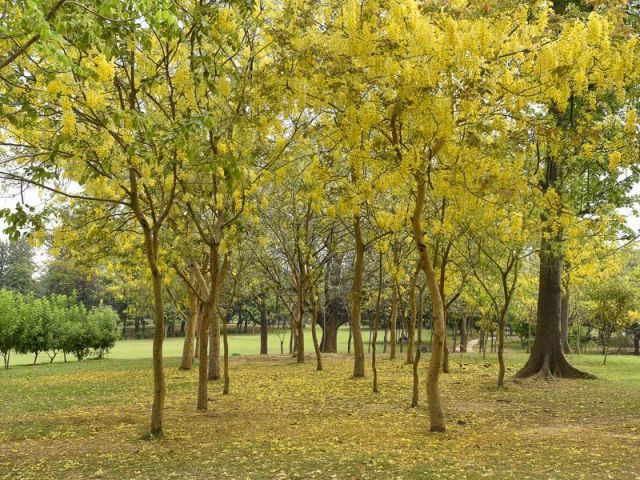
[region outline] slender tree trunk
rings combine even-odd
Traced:
[[[363,239],[360,215],[356,214],[354,218],[355,248],[354,277],[351,292],[352,311],[351,322],[354,350],[354,361],[353,378],[361,378],[365,376],[364,353],[364,347],[361,328],[361,311],[365,245]]]
[[[216,295],[210,312],[209,327],[209,343],[210,353],[208,359],[209,363],[208,380],[217,380],[221,378],[220,369],[220,320],[217,308],[218,301],[217,294]],[[215,279],[211,282],[215,284]]]
[[[407,335],[408,340],[407,344],[406,359],[406,364],[414,364],[414,353],[415,333],[417,318],[416,295],[416,284],[420,270],[421,272],[419,262],[416,271],[411,280],[409,296],[410,308],[410,317],[408,322]]]
[[[419,406],[419,364],[421,356],[422,336],[422,320],[418,324],[418,335],[416,351],[413,361],[413,390],[411,406],[415,408]],[[418,305],[418,314],[420,319],[422,319],[423,312],[423,289],[421,289],[419,294]]]
[[[153,356],[154,397],[153,400],[150,432],[152,436],[161,436],[163,433],[163,420],[165,396],[165,383],[163,363],[164,317],[164,301],[162,292],[163,286],[162,276],[157,266],[157,261],[154,254],[149,253],[154,295],[154,305],[155,323],[153,345]]]
[[[447,317],[447,313],[445,309],[444,313],[445,319],[445,332],[443,350],[443,358],[442,373],[449,373],[449,352],[447,334],[448,334]]]
[[[217,318],[219,327],[219,317],[217,312],[219,300],[219,293],[223,283],[225,271],[228,265],[228,259],[226,255],[221,267],[220,262],[219,243],[211,245],[209,260],[210,277],[212,280],[207,293],[207,297],[200,320],[200,328],[199,337],[200,345],[198,399],[197,408],[201,410],[206,410],[208,406],[208,390],[207,381],[210,377],[207,370],[211,368],[211,364],[208,353],[208,342],[212,337],[207,333],[210,328],[215,328],[215,325],[209,325],[210,321]],[[199,275],[199,280],[204,291],[206,284],[205,280]],[[215,354],[212,350],[211,355]],[[213,351],[213,344],[211,348]]]
[[[193,292],[189,290],[189,302],[190,308],[189,315],[185,329],[185,334],[183,346],[183,350],[180,369],[185,370],[190,370],[192,367],[194,348],[194,337],[198,314],[198,309],[199,303],[197,295]],[[195,273],[192,273],[191,280],[192,285],[196,285]]]
[[[634,355],[636,356],[640,356],[640,334],[636,333],[635,335],[634,333]]]
[[[432,307],[432,321],[431,356],[427,376],[427,399],[430,422],[430,431],[435,432],[445,432],[445,419],[441,401],[438,383],[443,356],[445,331],[444,307],[436,275],[428,249],[424,241],[424,235],[421,223],[421,217],[425,199],[425,181],[420,172],[416,172],[416,201],[412,219],[412,227],[414,239],[419,252],[421,264],[425,276],[431,299]]]
[[[223,376],[224,380],[223,387],[223,394],[225,395],[229,394],[229,386],[230,382],[229,373],[229,350],[227,330],[227,319],[223,318],[222,324],[223,340]]]
[[[260,354],[263,355],[268,355],[268,323],[264,293],[263,293],[260,300],[260,337],[261,341]]]
[[[373,393],[378,393],[378,376],[376,360],[378,325],[381,314],[382,281],[383,269],[383,263],[382,252],[379,255],[378,289],[376,303],[376,308],[373,327],[373,336],[371,348],[372,348],[372,364],[373,382],[372,389]]]
[[[467,317],[463,311],[460,322],[460,353],[467,353],[468,336],[467,323]]]
[[[316,363],[317,371],[323,371],[322,357],[317,336],[317,328],[318,308],[317,303],[316,292],[312,291],[310,296],[311,304],[311,326],[312,338],[316,359]]]
[[[497,353],[499,368],[497,383],[498,387],[503,388],[504,386],[505,367],[504,356],[504,343],[505,323],[505,319],[508,307],[508,302],[503,307],[500,312],[498,320],[498,338]]]
[[[199,374],[198,389],[197,409],[202,410],[207,410],[208,406],[208,338],[209,340],[208,332],[211,304],[210,298],[207,298],[200,316],[199,347],[199,361],[198,370]]]
[[[297,345],[296,354],[297,352],[296,361],[299,364],[304,363],[305,348],[304,347],[304,336],[303,321],[305,298],[306,280],[302,277],[300,281],[297,301],[297,305],[295,323],[296,341]]]
[[[393,290],[392,295],[391,314],[390,321],[390,355],[389,357],[391,361],[396,358],[397,336],[397,321],[398,299],[398,286],[396,281],[394,280]]]
[[[384,327],[383,348],[383,353],[387,353],[388,339],[389,322],[388,322],[386,317],[384,317],[383,320]],[[392,305],[392,311],[393,309],[393,303]],[[382,314],[384,315],[384,311]]]
[[[199,337],[200,327],[203,315],[204,309],[202,302],[198,302],[198,314],[196,318],[195,333],[194,345],[195,343],[193,359],[199,358],[199,354],[200,344]]]

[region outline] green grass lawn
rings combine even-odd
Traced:
[[[108,356],[113,359],[137,359],[150,358],[152,349],[152,339],[144,339],[134,340],[119,340]],[[258,333],[248,334],[235,334],[229,335],[229,348],[231,356],[244,355],[257,355],[260,351],[260,337]],[[179,357],[182,353],[184,338],[180,337],[165,338],[163,350],[165,357]],[[349,327],[341,327],[338,332],[338,353],[347,353],[349,333]],[[34,358],[33,354],[23,355],[12,353],[11,360],[11,365],[26,365],[33,364]],[[280,341],[277,333],[269,333],[268,350],[270,354],[280,354]],[[311,328],[305,328],[305,344],[308,351],[313,352]],[[38,364],[49,363],[49,358],[45,353],[41,353],[38,358]],[[289,350],[289,331],[286,332],[284,344],[284,350],[287,354]],[[382,329],[378,334],[377,342],[382,348],[384,333]],[[363,332],[365,344],[368,340],[369,333],[367,329]],[[60,353],[53,362],[63,362],[63,357]],[[426,342],[429,338],[430,332],[426,331],[424,337]],[[321,341],[321,330],[318,329],[318,341]],[[68,356],[68,360],[75,360],[75,357]],[[256,332],[260,331],[256,327]]]
[[[169,340],[167,368],[166,438],[151,441],[143,439],[148,427],[152,391],[149,341],[122,341],[108,359],[25,366],[0,371],[0,479],[163,479],[167,478],[262,479],[396,479],[453,478],[547,479],[640,478],[640,358],[629,356],[612,356],[604,367],[599,356],[570,356],[572,363],[597,375],[598,380],[509,383],[503,391],[494,387],[497,370],[494,353],[484,360],[477,354],[452,354],[451,373],[442,376],[442,395],[449,427],[446,434],[428,434],[428,418],[424,401],[424,377],[428,355],[421,368],[421,406],[410,409],[411,369],[400,359],[391,362],[386,355],[380,355],[380,394],[371,394],[370,360],[367,356],[367,379],[351,380],[352,356],[326,355],[324,372],[317,372],[311,354],[304,365],[297,365],[287,356],[252,357],[244,356],[231,358],[231,395],[222,395],[220,382],[211,382],[209,411],[195,411],[197,371],[178,371],[178,341]],[[510,375],[526,360],[526,354],[509,352],[507,358]],[[249,354],[254,346],[248,337],[244,347]]]

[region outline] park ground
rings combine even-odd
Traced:
[[[175,478],[198,479],[385,479],[389,478],[522,479],[640,479],[640,358],[613,354],[604,367],[599,355],[570,356],[573,364],[597,375],[599,379],[586,381],[575,380],[508,382],[504,391],[495,387],[497,368],[494,353],[483,360],[479,354],[452,354],[451,373],[442,376],[442,390],[449,428],[445,434],[429,434],[424,398],[424,376],[421,380],[421,405],[410,409],[411,368],[400,358],[391,362],[385,354],[379,360],[380,394],[371,394],[371,370],[365,379],[351,380],[352,358],[344,354],[326,355],[324,372],[317,372],[311,355],[303,366],[286,356],[245,356],[259,337],[232,338],[231,376],[231,395],[221,395],[221,382],[211,382],[209,410],[205,413],[195,411],[197,371],[178,371],[180,339],[169,339],[165,350],[167,386],[166,436],[158,440],[145,440],[151,404],[151,342],[143,340],[119,342],[108,359],[28,366],[28,356],[0,375],[0,479],[156,479]],[[507,352],[508,372],[513,374],[526,358],[526,353]],[[280,351],[276,340],[272,351]]]

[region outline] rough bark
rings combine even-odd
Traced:
[[[361,311],[365,245],[363,239],[360,215],[356,214],[354,218],[355,250],[354,275],[351,293],[352,310],[351,321],[351,331],[353,339],[354,355],[354,361],[353,378],[361,378],[365,376],[364,353],[364,347],[361,328]]]

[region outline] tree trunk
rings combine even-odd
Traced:
[[[508,307],[508,301],[507,301],[500,312],[498,320],[498,337],[497,354],[499,367],[499,371],[498,375],[497,384],[500,388],[504,387],[505,366],[504,357],[504,344],[505,322],[506,315]]]
[[[519,378],[538,376],[545,378],[561,377],[572,378],[592,378],[594,377],[571,366],[564,356],[560,331],[561,304],[562,288],[561,284],[562,262],[562,256],[558,250],[562,241],[562,231],[548,221],[558,216],[552,211],[543,212],[544,227],[540,249],[539,284],[537,312],[536,337],[531,349],[529,358],[525,365],[515,376]],[[546,161],[545,182],[543,189],[554,188],[559,176],[559,169],[555,160],[551,157],[547,157]]]
[[[317,325],[318,311],[316,293],[314,290],[311,293],[311,326],[312,338],[316,359],[317,366],[317,371],[323,371],[322,358],[318,341],[317,334]]]
[[[218,301],[217,294],[216,296],[210,312],[209,325],[209,344],[210,352],[208,360],[209,361],[208,380],[217,380],[221,378],[220,369],[220,320],[217,308]]]
[[[197,295],[193,291],[189,290],[189,303],[190,307],[185,332],[182,357],[181,362],[180,369],[186,370],[190,370],[192,366],[194,347],[194,343],[193,339],[195,332],[198,314],[198,307],[199,303]],[[193,272],[191,278],[192,285],[196,285],[195,274]]]
[[[540,253],[540,265],[536,331],[535,339],[530,351],[530,356],[524,367],[516,374],[516,378],[524,378],[538,375],[543,378],[561,377],[566,378],[593,378],[593,376],[572,367],[566,359],[562,349],[560,332],[561,286],[561,258],[559,254],[555,253],[550,241],[543,236]],[[556,242],[560,240],[556,238]]]
[[[460,328],[460,353],[467,353],[468,336],[467,323],[467,318],[464,312],[461,316],[459,330]]]
[[[427,377],[427,399],[430,422],[430,431],[435,432],[445,432],[445,419],[440,397],[439,387],[438,383],[443,356],[445,331],[444,307],[436,275],[431,258],[424,240],[424,235],[421,224],[421,218],[425,197],[425,181],[420,172],[416,172],[416,202],[411,221],[414,239],[419,252],[421,265],[424,272],[432,303],[432,325],[431,354]]]
[[[296,362],[299,364],[303,364],[305,351],[304,344],[304,338],[303,321],[305,298],[304,298],[306,286],[306,282],[304,278],[301,278],[298,287],[299,289],[297,297],[297,302],[295,322],[296,344]]]
[[[397,321],[398,299],[398,288],[397,281],[394,280],[392,295],[392,300],[390,322],[390,354],[389,358],[392,360],[396,358],[397,336]]]
[[[382,282],[383,268],[383,263],[382,252],[379,255],[378,289],[376,303],[376,308],[373,327],[373,337],[371,346],[372,350],[372,357],[371,362],[373,377],[373,382],[372,389],[373,393],[378,393],[378,375],[376,361],[377,342],[378,326],[381,313]]]
[[[570,297],[570,292],[567,286],[561,297],[561,315],[560,319],[561,323],[560,325],[562,348],[564,354],[569,354],[570,350],[568,338],[569,330],[568,321],[569,317]]]
[[[195,337],[194,341],[195,345],[193,359],[199,358],[199,354],[200,344],[199,337],[200,327],[204,311],[204,307],[202,302],[198,302],[198,315],[196,318],[195,333]]]
[[[259,307],[260,305],[260,355],[268,355],[268,324],[266,308],[264,294],[261,295]]]
[[[409,296],[410,308],[410,316],[407,331],[407,339],[406,364],[414,364],[414,353],[415,333],[417,318],[416,293],[416,285],[421,266],[418,263],[416,271],[411,281]]]
[[[217,326],[208,324],[214,319],[218,319],[218,342],[219,340],[219,317],[218,313],[219,293],[223,283],[226,269],[228,265],[228,257],[225,257],[221,267],[220,263],[219,244],[213,244],[210,249],[209,263],[210,277],[212,280],[208,288],[207,297],[200,320],[200,330],[199,335],[200,347],[198,397],[197,408],[201,410],[207,410],[208,393],[207,381],[210,377],[208,370],[211,368],[211,363],[208,353],[208,343],[213,337],[208,334],[208,330]],[[198,274],[202,289],[206,291],[206,283],[203,277]],[[211,345],[211,355],[215,355],[214,345]],[[218,358],[219,356],[219,344],[218,346]],[[219,362],[215,362],[219,367]]]
[[[163,364],[163,354],[162,354],[164,335],[164,304],[162,291],[163,287],[163,282],[161,273],[157,266],[157,260],[154,253],[148,252],[149,261],[151,269],[154,295],[154,309],[155,323],[153,345],[153,361],[154,394],[152,406],[151,426],[150,430],[151,436],[161,436],[163,433],[163,419],[165,395],[165,382]],[[158,251],[154,248],[153,252]]]
[[[352,311],[351,320],[351,330],[353,338],[354,354],[354,361],[353,378],[361,378],[365,376],[364,353],[364,347],[361,328],[361,316],[362,290],[364,266],[364,258],[365,248],[360,220],[360,214],[355,214],[354,219],[355,249],[354,276],[351,292]]]
[[[634,355],[636,356],[640,356],[640,333],[636,333],[635,335],[634,333]]]
[[[210,299],[208,297],[207,300],[204,304],[200,318],[200,328],[198,337],[199,341],[199,366],[198,370],[199,374],[198,389],[197,409],[202,410],[207,410],[208,394],[207,378],[208,374],[208,330],[211,305]]]
[[[419,373],[418,369],[421,356],[422,334],[422,321],[420,320],[418,327],[418,335],[416,351],[413,361],[412,369],[413,371],[413,389],[411,406],[415,408],[419,406]],[[419,318],[422,319],[423,311],[423,287],[420,291],[418,302],[418,309]]]
[[[337,338],[339,325],[334,320],[329,319],[325,316],[326,321],[323,327],[322,337],[321,342],[321,351],[324,353],[337,353]]]
[[[222,322],[223,342],[223,376],[224,380],[223,389],[223,395],[229,394],[229,385],[230,381],[229,376],[229,351],[227,329],[227,320],[225,317]]]

